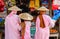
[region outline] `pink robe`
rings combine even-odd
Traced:
[[[13,14],[10,14],[6,17],[5,22],[5,39],[20,39],[20,35],[19,31],[21,30],[21,27],[18,22],[19,22],[19,19],[17,15],[12,13]]]
[[[50,19],[52,18],[47,15],[42,15],[45,23],[45,28],[41,28],[40,25],[40,21],[39,17],[37,17],[36,24],[36,30],[35,35],[35,39],[49,39],[50,32],[49,29],[50,27],[54,27],[54,23],[52,19]]]
[[[31,39],[30,31],[31,23],[30,21],[25,21],[26,27],[25,28],[25,32],[24,39]]]

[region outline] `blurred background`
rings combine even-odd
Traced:
[[[0,3],[0,39],[6,39],[3,37],[5,37],[4,33],[5,35],[4,28],[4,24],[5,18],[9,13],[8,8],[9,8],[15,5],[23,10],[21,11],[23,12],[27,12],[33,16],[34,18],[32,21],[31,32],[31,36],[33,39],[35,32],[36,29],[35,28],[35,21],[38,14],[39,16],[39,11],[37,11],[38,8],[42,6],[44,6],[49,9],[49,12],[46,12],[46,14],[52,17],[54,14],[54,12],[53,12],[56,8],[55,6],[52,10],[53,5],[52,7],[53,3],[54,0],[1,0]],[[56,23],[54,28],[50,29],[50,39],[60,39],[60,19],[58,19],[58,21]]]

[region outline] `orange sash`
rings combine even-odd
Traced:
[[[40,21],[40,26],[41,28],[45,28],[44,20],[42,15],[39,15]]]
[[[24,39],[25,29],[25,22],[23,22],[21,23],[22,29],[21,33],[22,35],[22,39]]]

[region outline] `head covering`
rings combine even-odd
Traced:
[[[37,10],[44,11],[48,11],[50,10],[45,7],[43,6],[41,7]]]
[[[11,13],[7,16],[12,16],[13,14],[17,14],[17,11],[21,11],[23,10],[17,7],[18,6],[14,6],[10,8],[7,10],[11,10]]]
[[[23,13],[19,15],[20,18],[24,20],[32,20],[33,18],[34,17],[27,13]]]
[[[20,11],[21,11],[23,10],[19,8],[16,6],[12,6],[14,7],[10,7],[8,10]]]

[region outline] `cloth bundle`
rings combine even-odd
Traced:
[[[57,20],[60,16],[60,10],[54,10],[53,13],[54,11],[54,15],[52,19]]]
[[[3,12],[4,10],[4,0],[0,0],[0,12]]]

